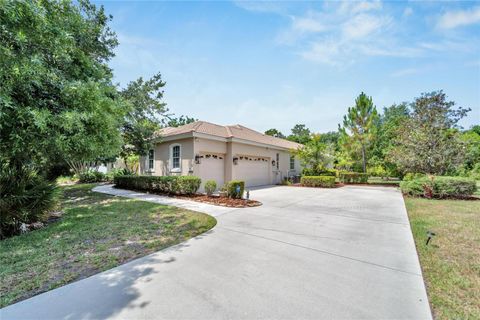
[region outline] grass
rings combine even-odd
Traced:
[[[78,182],[78,179],[73,176],[61,176],[56,179],[57,184],[61,186],[74,184]]]
[[[5,306],[77,280],[81,279],[186,240],[210,229],[216,224],[216,220],[211,216],[178,208],[91,192],[92,185],[83,185],[62,186],[63,192],[61,206],[64,214],[61,220],[50,224],[45,228],[7,239],[0,242],[0,308]]]
[[[430,302],[436,319],[480,319],[480,201],[444,200],[433,200],[414,198],[405,198],[407,208],[426,284]],[[430,230],[437,234],[428,246],[425,245],[426,234]]]

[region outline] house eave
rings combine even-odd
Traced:
[[[187,133],[183,133],[181,134],[155,138],[153,141],[155,143],[159,143],[194,137],[194,138],[198,138],[216,141],[225,142],[232,142],[261,147],[277,150],[285,151],[289,151],[296,148],[290,148],[282,147],[274,145],[262,143],[249,140],[232,137],[224,138],[226,137],[221,137],[204,133],[194,132],[189,132]]]

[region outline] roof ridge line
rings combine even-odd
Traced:
[[[227,128],[226,129],[227,133],[229,137],[233,137],[233,135],[228,125],[223,127]]]

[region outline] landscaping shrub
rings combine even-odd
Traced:
[[[410,181],[416,179],[423,178],[421,177],[426,177],[426,175],[422,173],[412,173],[410,172],[405,174],[402,180],[405,181]]]
[[[345,171],[340,171],[338,176],[341,183],[349,183],[353,184],[358,183],[367,183],[368,181],[368,174],[366,173],[351,172]]]
[[[411,180],[403,181],[401,182],[400,186],[402,193],[413,196],[431,198],[437,198],[460,197],[471,196],[477,189],[475,180],[467,178],[459,177],[437,176],[439,177],[423,177]]]
[[[177,184],[176,182],[177,188],[176,193],[181,194],[192,194],[196,193],[199,188],[201,184],[201,179],[195,176],[178,176],[176,180]]]
[[[473,168],[468,174],[471,179],[480,180],[480,163],[477,163]]]
[[[335,176],[337,175],[337,171],[334,169],[329,169],[321,167],[319,168],[304,168],[302,171],[302,175],[307,176]]]
[[[107,172],[107,174],[105,176],[106,181],[111,182],[113,182],[115,177],[120,176],[130,175],[134,175],[134,172],[132,172],[129,170],[125,168],[114,168]]]
[[[301,179],[301,184],[308,187],[324,187],[328,188],[336,186],[335,185],[335,176],[302,176]]]
[[[236,198],[240,199],[243,197],[245,185],[245,182],[241,180],[231,180],[227,185],[227,196],[231,198]],[[238,186],[240,187],[240,191],[238,193],[237,189],[237,185]]]
[[[473,194],[477,189],[475,180],[469,178],[440,176],[434,178],[433,196],[442,198],[452,196],[469,196]]]
[[[5,163],[1,165],[0,170],[0,239],[1,239],[20,233],[20,226],[24,223],[26,224],[41,221],[45,218],[47,213],[55,207],[58,199],[59,191],[55,183],[47,181],[34,170],[28,167],[14,168]]]
[[[114,177],[114,182],[116,187],[126,189],[140,190],[171,194],[192,194],[196,192],[200,186],[201,182],[200,178],[193,176],[147,176],[126,175]]]
[[[209,181],[206,181],[204,188],[208,196],[211,196],[215,191],[217,187],[216,181],[212,180],[207,180]]]
[[[78,175],[79,182],[84,183],[90,183],[101,182],[106,181],[106,175],[103,173],[93,169],[87,169],[87,170],[80,172]]]

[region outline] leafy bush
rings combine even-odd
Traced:
[[[183,194],[193,194],[197,192],[197,191],[200,187],[201,183],[201,179],[195,176],[178,176],[176,180],[176,184],[177,188],[174,193]]]
[[[115,177],[120,176],[132,175],[135,174],[135,173],[125,168],[115,168],[111,170],[105,175],[106,181],[111,182],[113,182]]]
[[[470,178],[477,180],[480,180],[480,163],[477,163],[473,168],[468,174]]]
[[[227,185],[227,193],[228,197],[232,198],[236,198],[240,199],[243,197],[245,186],[245,182],[241,180],[231,180]],[[237,191],[237,187],[239,187],[239,191]]]
[[[475,180],[461,177],[455,177],[440,176],[436,177],[423,177],[411,180],[403,181],[401,182],[400,186],[402,193],[414,196],[430,198],[436,198],[459,197],[472,195],[477,189]]]
[[[308,187],[324,187],[328,188],[336,186],[335,185],[335,177],[333,176],[302,176],[301,179],[301,184]]]
[[[339,174],[339,178],[340,182],[345,183],[349,183],[353,184],[358,183],[367,183],[368,181],[368,174],[366,173],[350,172],[344,171],[340,171]]]
[[[34,170],[28,167],[16,168],[9,167],[5,162],[0,168],[0,239],[8,237],[19,233],[22,222],[26,224],[43,220],[48,212],[54,208],[58,201],[59,190],[55,183],[47,181]]]
[[[79,182],[84,183],[89,183],[102,182],[106,180],[106,175],[103,173],[96,170],[91,169],[87,169],[79,173],[78,176]]]
[[[387,171],[384,166],[380,165],[377,165],[367,168],[367,172],[369,176],[378,177],[387,177],[388,175]]]
[[[320,168],[304,168],[302,171],[302,175],[307,176],[335,176],[337,175],[337,171],[334,169],[330,169],[322,167],[318,167]]]
[[[414,173],[408,172],[410,173],[406,173],[403,178],[403,181],[410,181],[416,179],[423,178],[421,177],[426,177],[426,175],[422,173]]]
[[[467,178],[457,177],[452,177],[440,176],[433,179],[434,186],[433,187],[433,195],[440,198],[452,196],[469,196],[473,194],[477,189],[475,180]]]
[[[114,184],[119,188],[154,192],[172,194],[192,194],[196,192],[200,186],[201,182],[200,178],[193,176],[149,176],[145,175],[141,176],[131,175],[120,176],[114,177]]]
[[[212,180],[207,180],[209,181],[206,181],[204,188],[208,196],[211,196],[215,191],[217,187],[216,181]]]

